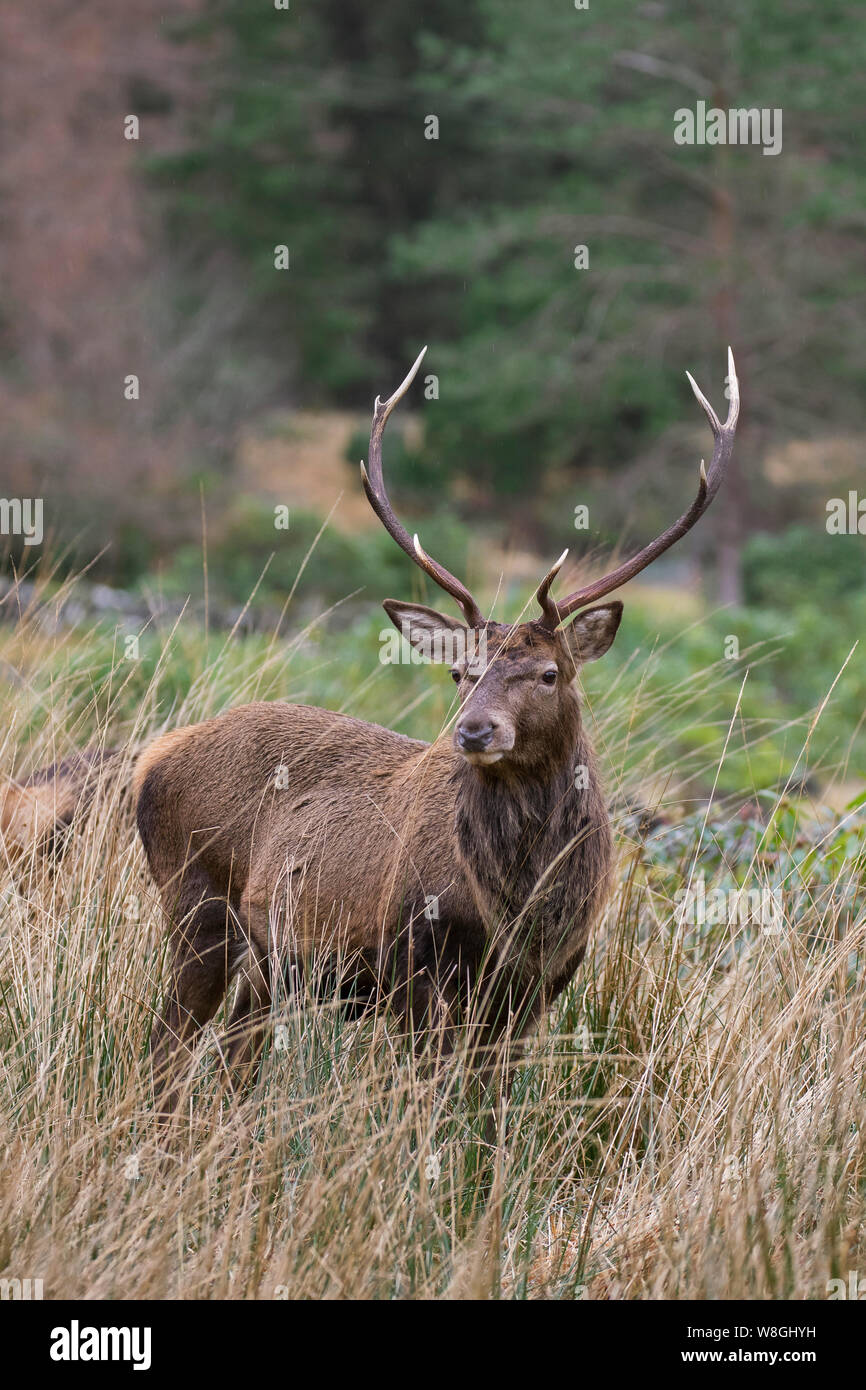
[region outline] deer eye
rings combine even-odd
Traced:
[[[543,683],[548,686],[553,686],[557,679],[558,672],[555,668],[544,672],[541,678]]]
[[[452,669],[450,673],[452,678],[456,684],[459,684],[461,680],[461,672],[457,669]]]

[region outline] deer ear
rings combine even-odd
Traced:
[[[620,600],[581,611],[569,626],[560,631],[576,664],[598,659],[606,653],[614,641],[622,617],[623,605]]]
[[[465,655],[469,630],[463,622],[451,618],[423,605],[401,602],[389,599],[384,601],[383,606],[391,621],[405,639],[427,660],[452,664]]]

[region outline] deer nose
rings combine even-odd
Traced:
[[[458,743],[463,750],[469,752],[482,752],[486,750],[493,738],[497,725],[491,721],[466,720],[459,725],[457,732]]]

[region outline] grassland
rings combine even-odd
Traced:
[[[153,1127],[147,1042],[166,973],[157,902],[119,781],[107,784],[55,867],[31,857],[0,867],[0,1277],[42,1278],[47,1298],[826,1298],[828,1281],[865,1267],[866,1151],[863,1140],[866,982],[866,805],[858,769],[857,676],[827,671],[821,699],[796,708],[767,674],[786,659],[784,636],[767,624],[727,663],[714,637],[726,624],[697,610],[666,625],[652,605],[636,606],[631,646],[586,674],[588,715],[602,759],[618,836],[618,883],[583,968],[529,1047],[515,1086],[508,1139],[489,1148],[458,1059],[444,1094],[419,1074],[390,1018],[347,1020],[333,1004],[305,996],[276,1000],[276,1029],[256,1085],[243,1097],[226,1096],[216,1031],[208,1030],[175,1143],[168,1148]],[[86,744],[135,748],[157,731],[256,697],[311,701],[431,738],[447,719],[453,690],[441,673],[377,662],[378,618],[339,627],[326,615],[302,632],[288,622],[285,636],[204,635],[198,621],[143,633],[135,661],[112,630],[50,632],[29,620],[0,629],[4,695],[0,768],[19,775]],[[721,920],[683,920],[683,890],[726,894]],[[690,626],[705,649],[703,661],[681,647]]]

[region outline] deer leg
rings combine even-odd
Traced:
[[[454,1045],[454,990],[452,981],[453,967],[450,958],[446,961],[442,944],[437,942],[431,925],[415,916],[406,925],[398,936],[387,959],[383,985],[390,998],[391,1005],[403,1022],[411,1038],[414,1052],[435,1049],[436,1056],[450,1055]]]
[[[211,893],[211,885],[198,876],[196,884],[185,881],[178,906],[189,901],[197,888],[197,902],[178,920],[178,909],[170,913],[172,958],[171,977],[162,1019],[151,1039],[152,1067],[160,1111],[164,1119],[173,1113],[180,1095],[180,1065],[190,1057],[195,1039],[219,1008],[237,965],[236,928],[229,902]]]
[[[508,1111],[515,1072],[524,1048],[524,1040],[536,1027],[546,1007],[545,997],[540,990],[525,984],[515,995],[508,982],[499,982],[494,978],[481,1009],[489,1010],[486,1023],[482,1022],[481,1033],[482,1046],[479,1050],[477,1069],[480,1097],[484,1110],[483,1140],[490,1146],[497,1145],[501,1137],[507,1140],[509,1129]]]
[[[247,945],[249,945],[234,1009],[228,1023],[228,1065],[236,1084],[242,1084],[249,1079],[260,1056],[271,1006],[271,961],[268,949],[268,909],[250,908],[247,914]]]
[[[471,1075],[478,1072],[478,1054],[471,1046],[464,1055],[463,1046],[473,1034],[472,1002],[477,980],[479,961],[484,951],[484,936],[477,921],[466,920],[442,904],[441,913],[430,920],[418,909],[396,938],[388,963],[391,1003],[404,1022],[421,1065],[443,1096],[453,1091],[457,1077],[454,1068],[455,1054],[467,1061]]]

